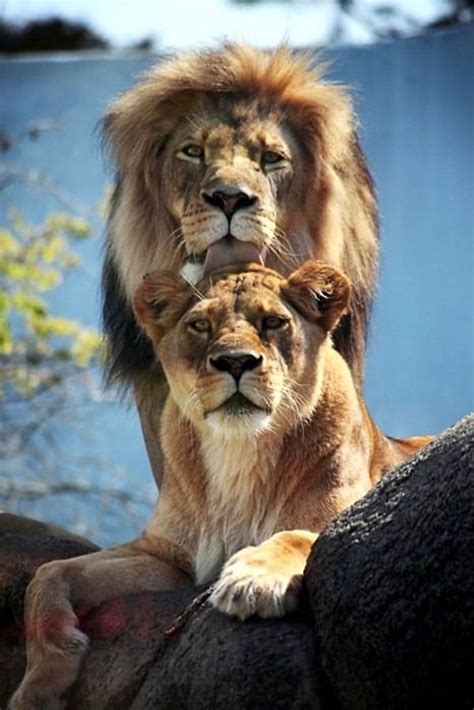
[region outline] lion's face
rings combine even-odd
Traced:
[[[201,296],[180,278],[161,273],[150,275],[139,289],[134,301],[136,315],[152,340],[167,377],[172,395],[184,415],[200,428],[205,427],[226,435],[256,435],[269,429],[282,431],[309,415],[317,401],[321,376],[320,363],[328,343],[328,337],[348,303],[349,283],[342,274],[319,262],[309,262],[287,279],[254,264],[244,273],[216,275],[203,287]]]
[[[297,177],[301,172],[302,154],[289,126],[270,112],[265,116],[252,102],[232,101],[220,99],[215,98],[192,106],[189,113],[178,124],[165,149],[163,168],[169,180],[166,194],[167,206],[180,230],[181,243],[194,262],[204,263],[204,272],[229,263],[257,259],[264,262],[270,250],[278,245],[278,236],[286,233],[290,202],[301,203]]]

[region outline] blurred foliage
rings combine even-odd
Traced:
[[[81,323],[52,314],[47,299],[48,293],[59,286],[68,272],[78,266],[80,262],[71,245],[71,241],[87,238],[91,232],[89,224],[83,218],[77,218],[65,213],[54,213],[49,215],[41,226],[35,227],[30,224],[17,212],[10,211],[10,227],[0,230],[0,403],[16,395],[30,397],[40,390],[60,383],[66,372],[70,374],[71,368],[86,368],[98,354],[101,336],[95,331],[84,327]]]
[[[84,205],[39,170],[11,162],[6,156],[23,142],[40,140],[45,132],[59,129],[56,121],[35,119],[24,128],[15,126],[15,134],[0,125],[0,163],[0,268],[0,508],[50,521],[94,538],[104,545],[114,544],[119,539],[136,535],[149,513],[155,494],[136,490],[128,473],[107,458],[113,442],[104,443],[104,407],[114,402],[100,388],[101,335],[77,320],[61,316],[61,287],[69,276],[87,275],[88,264],[82,264],[78,254],[82,242],[90,238],[108,214],[111,190],[107,191],[98,205]],[[30,192],[39,194],[46,210],[40,224],[33,224],[24,215],[31,203]],[[64,293],[70,293],[71,284],[64,284]],[[16,206],[19,201],[24,206],[21,212]],[[81,312],[81,304],[77,303],[76,311]]]
[[[91,222],[68,212],[50,212],[39,226],[32,225],[17,210],[10,210],[8,225],[0,228],[0,508],[53,521],[99,540],[103,544],[113,544],[123,529],[129,529],[129,535],[137,534],[149,512],[153,497],[134,490],[125,471],[111,465],[95,453],[93,420],[96,404],[107,404],[98,382],[96,365],[100,362],[101,335],[78,321],[55,314],[50,304],[52,294],[70,274],[82,268],[75,245],[92,235]],[[108,209],[107,193],[98,207],[99,213],[106,214]]]

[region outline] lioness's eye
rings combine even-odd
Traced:
[[[201,333],[210,331],[210,323],[205,319],[197,319],[197,320],[189,322],[188,325],[192,330],[196,331]]]
[[[282,327],[288,323],[287,319],[277,316],[269,316],[264,318],[262,324],[264,329],[277,329]]]
[[[187,159],[191,159],[197,162],[201,160],[203,156],[204,152],[202,147],[196,144],[190,144],[185,146],[179,151],[177,155],[182,158]]]
[[[263,152],[262,157],[262,162],[264,166],[272,167],[274,166],[276,167],[284,161],[285,157],[281,154],[275,151],[268,150]]]

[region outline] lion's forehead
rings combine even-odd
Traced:
[[[180,122],[177,127],[177,134],[181,137],[185,134],[189,136],[193,135],[204,142],[211,156],[218,157],[225,151],[239,146],[247,148],[250,152],[259,150],[263,146],[286,142],[289,136],[284,115],[276,109],[263,108],[249,98],[237,102],[231,101],[229,96],[227,105],[213,101],[197,110]]]
[[[230,300],[234,300],[246,296],[245,300],[253,302],[256,304],[264,304],[270,300],[274,302],[280,298],[281,290],[283,279],[273,274],[264,274],[257,272],[247,272],[249,273],[231,274],[223,277],[218,280],[213,282],[212,277],[206,297]]]
[[[228,322],[245,320],[252,315],[259,315],[274,311],[277,307],[280,311],[283,304],[281,289],[284,280],[276,275],[255,273],[246,273],[242,274],[233,274],[216,279],[212,279],[207,283],[205,288],[200,287],[203,298],[194,304],[193,310],[196,315],[209,317]]]
[[[272,146],[276,144],[281,144],[285,142],[285,137],[282,131],[274,124],[270,121],[266,121],[252,124],[236,125],[229,125],[221,122],[220,125],[208,130],[205,136],[206,146],[208,150],[210,158],[217,157],[230,150],[240,149],[256,154],[264,146]]]

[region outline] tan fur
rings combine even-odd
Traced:
[[[297,607],[306,559],[318,534],[334,516],[365,494],[380,476],[430,439],[388,440],[374,425],[358,393],[347,364],[331,345],[331,333],[347,306],[350,289],[346,276],[321,262],[308,262],[287,278],[255,264],[240,274],[221,272],[196,288],[170,272],[149,275],[139,288],[134,301],[136,315],[152,341],[167,377],[170,389],[161,420],[160,437],[164,460],[164,480],[156,510],[143,536],[135,542],[88,556],[41,566],[27,593],[28,666],[26,676],[11,705],[17,710],[54,700],[75,680],[88,640],[78,629],[73,606],[97,604],[119,593],[174,588],[186,583],[210,581],[218,577],[210,600],[216,608],[244,619],[255,613],[262,617],[278,617]]]
[[[308,258],[319,258],[345,271],[353,283],[353,299],[333,338],[336,347],[348,361],[358,387],[362,381],[367,326],[376,285],[378,257],[377,212],[372,182],[358,143],[356,121],[346,88],[323,81],[324,65],[314,66],[311,57],[292,53],[285,46],[267,54],[240,44],[227,44],[220,49],[179,54],[154,66],[139,84],[118,98],[111,106],[105,121],[105,135],[117,168],[118,184],[110,219],[104,275],[104,323],[109,342],[108,370],[110,381],[133,385],[152,465],[157,480],[161,482],[161,453],[154,437],[163,401],[151,355],[135,329],[130,308],[131,299],[144,274],[159,268],[180,272],[189,253],[203,254],[211,244],[231,233],[237,240],[254,242],[265,259],[265,264],[286,275]],[[255,204],[234,214],[230,224],[221,212],[207,203],[201,194],[220,185],[235,188],[242,186],[259,199]],[[270,149],[287,156],[277,170],[268,168],[262,163],[264,151]],[[184,158],[179,151],[188,144],[200,146],[205,153],[200,163]],[[186,264],[184,272],[194,280],[199,269],[195,264]],[[123,299],[123,307],[117,308],[117,298]]]

